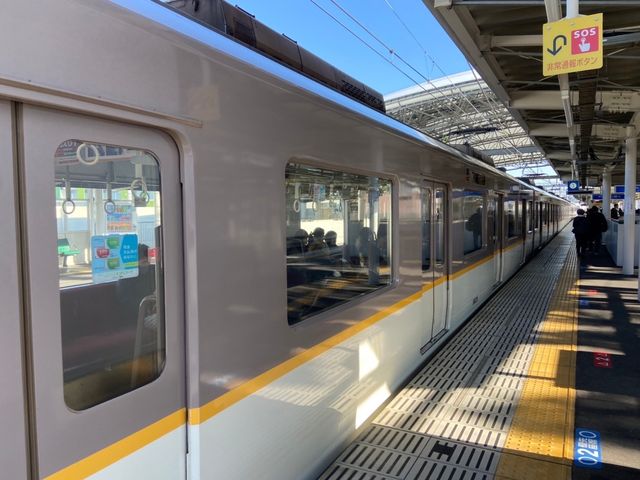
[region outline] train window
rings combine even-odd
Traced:
[[[527,223],[527,232],[532,232],[534,228],[534,215],[533,202],[529,200],[527,207],[528,216]]]
[[[466,254],[476,251],[482,248],[484,235],[484,221],[483,217],[484,205],[483,193],[475,191],[463,190],[463,203],[462,214],[464,221],[464,243],[463,252]]]
[[[423,201],[422,208],[422,270],[426,272],[431,269],[431,214],[432,190],[427,188],[423,190],[422,201]]]
[[[291,163],[286,166],[287,290],[289,323],[294,324],[307,317],[389,285],[391,281],[391,211],[392,181],[382,178],[342,172],[319,167]]]
[[[164,336],[160,175],[158,163],[150,152],[117,146],[83,142],[73,139],[62,143],[55,152],[55,213],[57,221],[57,245],[62,341],[64,396],[67,406],[75,410],[83,410],[128,392],[150,382],[159,376],[165,361]]]
[[[546,203],[545,206],[545,224],[548,225],[551,223],[551,211],[550,204]]]
[[[436,188],[434,198],[434,243],[435,263],[440,266],[444,264],[445,260],[445,234],[446,226],[445,222],[446,198],[446,192],[444,188]]]
[[[518,215],[517,208],[517,202],[514,200],[506,200],[504,203],[504,209],[506,220],[507,238],[512,238],[516,237],[520,235],[520,219]]]
[[[537,226],[540,230],[541,229],[543,225],[543,205],[541,202],[537,202]]]

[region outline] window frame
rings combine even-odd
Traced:
[[[481,238],[481,244],[480,248],[464,253],[464,242],[462,248],[462,259],[465,263],[469,260],[482,255],[488,250],[488,244],[487,240],[488,234],[487,230],[488,226],[487,209],[488,196],[487,191],[478,189],[464,187],[457,190],[479,193],[482,200],[482,215]],[[463,195],[462,215],[463,231],[466,229],[466,221],[464,217],[464,200],[465,196]]]
[[[433,274],[435,259],[431,258],[432,242],[434,241],[432,233],[433,229],[432,223],[431,212],[433,208],[434,195],[433,189],[429,186],[425,186],[423,182],[420,186],[420,214],[421,236],[421,269],[423,280]],[[425,191],[428,199],[428,210],[426,213],[429,219],[429,228],[428,232],[429,238],[429,266],[426,270],[424,267],[422,250],[424,247],[424,240],[425,210]]]
[[[159,214],[159,218],[154,220],[157,225],[153,228],[160,227],[160,245],[156,245],[159,255],[152,270],[148,268],[147,273],[153,271],[154,273],[153,279],[154,293],[148,294],[134,302],[136,306],[145,299],[151,295],[155,300],[155,309],[158,321],[157,328],[157,338],[161,340],[161,349],[154,350],[153,355],[157,356],[158,368],[153,374],[151,378],[135,385],[128,385],[127,390],[113,392],[114,385],[112,384],[111,395],[106,395],[99,396],[99,400],[92,403],[84,403],[76,405],[69,403],[68,387],[72,393],[75,388],[73,382],[85,383],[89,382],[97,375],[103,374],[107,375],[111,368],[104,371],[96,370],[89,370],[85,375],[81,375],[77,378],[67,382],[63,377],[63,396],[65,404],[71,411],[78,412],[82,412],[99,406],[116,398],[130,393],[158,380],[164,372],[167,360],[167,335],[166,331],[167,327],[166,320],[164,313],[167,309],[165,302],[164,263],[166,253],[164,248],[159,248],[162,244],[162,239],[164,235],[165,221],[166,216],[164,211],[162,190],[163,184],[162,164],[160,159],[154,151],[148,148],[140,148],[111,144],[107,144],[100,142],[93,142],[76,138],[71,138],[62,142],[57,148],[61,148],[66,142],[80,142],[83,144],[94,145],[100,148],[105,146],[105,151],[111,148],[125,149],[131,151],[141,153],[155,162],[154,168],[157,179],[157,185],[158,189],[156,193],[159,197],[160,207]],[[63,300],[64,297],[80,296],[81,301],[83,296],[89,298],[96,293],[100,295],[113,290],[120,300],[126,299],[127,295],[122,296],[123,290],[120,281],[126,282],[133,292],[142,287],[144,279],[143,276],[144,270],[140,269],[140,259],[138,259],[138,265],[136,275],[132,277],[126,276],[111,279],[107,281],[95,281],[93,269],[93,255],[89,252],[89,264],[91,267],[91,280],[80,283],[69,285],[62,285],[62,280],[66,277],[68,272],[64,271],[66,263],[66,257],[63,266],[58,269],[59,277],[58,292],[60,315],[60,321],[63,361],[62,360],[63,374],[68,368],[78,367],[74,365],[66,363],[65,354],[65,332],[69,331],[65,329],[65,324],[74,324],[80,321],[76,318],[78,313],[65,317],[64,307],[66,303],[71,303],[71,300]],[[91,230],[92,214],[90,198],[87,198],[81,201],[86,202],[86,214],[87,230],[81,230],[88,234],[89,242],[87,249],[93,250],[92,241],[94,236],[108,237],[110,235],[115,235],[124,236],[122,232],[116,232],[108,233],[107,229],[108,217],[105,217],[105,231],[101,233],[97,233],[96,229]],[[59,180],[56,179],[58,166],[54,156],[54,200],[53,204],[56,221],[56,233],[59,242],[62,234],[66,238],[71,231],[59,231],[60,225],[58,217],[58,209],[62,216],[67,215],[71,215],[73,211],[68,214],[64,212],[64,208],[57,205],[60,201],[55,194],[58,187]],[[136,363],[137,358],[132,356],[129,361],[125,360],[110,366],[115,370],[121,367],[121,364],[131,363],[131,380],[127,380],[133,383],[133,378],[137,378],[140,373]],[[86,386],[79,391],[84,391],[84,395],[79,395],[79,399],[85,402],[93,397],[96,397],[96,392]],[[70,190],[81,188],[101,191],[100,195],[109,189],[107,180],[103,188],[97,188],[96,186],[84,187],[70,187]],[[141,245],[140,237],[137,231],[141,222],[137,218],[137,215],[132,215],[132,223],[134,217],[138,220],[135,226],[138,244],[137,246]],[[126,323],[140,320],[140,312],[138,308],[136,317],[129,318],[125,321],[121,319],[122,322]],[[142,344],[134,346],[134,353]],[[135,196],[128,201],[135,203]],[[74,211],[75,209],[79,200],[75,200]],[[123,305],[116,302],[115,305],[123,307]],[[93,359],[94,362],[99,361],[99,357]],[[92,165],[88,165],[83,168],[91,168]],[[108,310],[104,313],[108,316],[110,312]],[[145,356],[140,356],[139,360],[143,360]],[[108,378],[102,382],[107,382],[111,379]],[[114,202],[111,200],[104,200],[105,204],[108,201]],[[104,205],[95,208],[105,208]],[[104,332],[98,332],[98,334],[104,335]],[[68,173],[69,176],[73,177],[72,173]],[[136,330],[140,326],[136,324]],[[67,179],[69,183],[73,180]],[[68,198],[72,198],[70,193]],[[62,220],[63,225],[66,220]],[[137,279],[136,283],[132,279]],[[75,309],[79,309],[78,304]],[[132,173],[135,173],[135,167]],[[118,318],[122,318],[121,314]],[[88,293],[81,293],[84,291]]]
[[[382,173],[372,170],[335,164],[304,156],[294,156],[283,162],[281,173],[282,182],[281,187],[284,194],[282,198],[283,206],[281,210],[283,214],[281,225],[283,249],[284,255],[283,261],[284,279],[288,282],[287,265],[287,238],[286,193],[287,183],[286,179],[287,167],[291,164],[296,164],[313,168],[320,168],[346,174],[357,175],[387,180],[390,182],[390,219],[391,227],[387,234],[390,245],[388,253],[390,257],[389,268],[389,283],[373,290],[353,297],[345,301],[302,317],[298,321],[290,322],[285,312],[285,317],[289,328],[298,328],[315,321],[323,322],[346,310],[384,294],[398,286],[398,242],[397,237],[399,217],[399,179],[397,175],[386,173]],[[283,299],[284,299],[284,311],[288,312],[288,288],[285,283]]]
[[[519,206],[520,202],[518,198],[510,197],[505,197],[503,204],[503,212],[505,224],[504,233],[505,231],[505,239],[509,242],[522,237],[522,226],[523,225],[519,224],[520,216]],[[513,202],[514,206],[514,226],[515,234],[510,236],[508,228],[508,218],[506,204],[509,202]]]

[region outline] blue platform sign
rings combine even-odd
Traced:
[[[624,200],[624,194],[616,193],[614,193],[610,195],[611,200]],[[602,201],[603,199],[603,195],[601,194],[592,194],[592,200],[595,201]]]
[[[580,189],[580,182],[577,180],[569,180],[571,181],[567,182],[567,193],[571,193],[573,191],[579,191]]]
[[[574,464],[579,467],[598,469],[602,468],[602,457],[600,439],[600,434],[595,431],[577,428],[575,431],[574,456]]]
[[[625,191],[625,186],[623,185],[615,185],[614,188],[615,193],[624,193]],[[636,185],[636,193],[640,193],[640,185]]]

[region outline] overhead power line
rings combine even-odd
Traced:
[[[424,75],[406,60],[394,49],[381,39],[341,5],[337,0],[330,0],[334,5],[388,51],[391,55],[396,57],[405,65],[428,83],[434,87],[432,81]],[[454,88],[456,88],[460,91],[462,100],[467,102],[476,113],[481,114],[477,108],[457,85],[454,85],[431,56],[426,51],[415,35],[413,34],[403,21],[401,21],[404,27],[409,30],[410,34],[416,41],[425,54],[429,56],[434,64],[439,68]],[[497,132],[493,136],[497,142],[501,144],[506,148],[510,148],[516,154],[520,153],[514,143],[508,139],[506,139]],[[467,112],[462,109],[455,101],[451,101],[451,105],[458,110],[461,115],[465,116]],[[387,1],[386,4],[392,8],[392,9],[398,19],[399,16]],[[422,86],[414,80],[413,81],[422,88]]]
[[[464,99],[479,113],[477,109],[458,85],[451,81],[450,77],[445,73],[436,60],[432,57],[424,46],[413,32],[400,16],[388,0],[384,0],[385,4],[389,7],[396,18],[413,39],[424,54],[441,73],[443,77],[447,79],[452,87],[456,88]],[[501,121],[500,116],[495,110],[495,108],[487,97],[481,84],[478,81],[478,85],[491,108],[504,129],[505,125]],[[513,148],[516,153],[520,154],[517,145],[510,139],[506,139],[508,143],[504,146]],[[496,137],[500,143],[506,141],[503,137],[496,133]],[[475,71],[469,66],[472,71],[475,78]]]
[[[357,39],[419,88],[436,102],[430,107],[435,114],[444,118],[451,118],[451,111],[443,113],[442,108],[451,109],[459,114],[455,121],[445,122],[452,128],[441,132],[439,138],[443,141],[456,131],[460,132],[466,130],[461,126],[477,127],[478,119],[482,123],[488,122],[491,118],[494,125],[499,125],[504,133],[513,129],[505,123],[506,118],[501,118],[509,112],[486,94],[486,88],[482,85],[474,72],[474,79],[480,89],[480,93],[484,100],[483,104],[487,109],[480,110],[462,89],[460,85],[453,82],[422,44],[418,38],[404,21],[388,0],[383,0],[398,21],[420,48],[424,55],[448,82],[453,90],[459,92],[458,101],[452,95],[443,104],[442,97],[436,94],[441,88],[433,83],[430,79],[412,65],[391,46],[384,41],[373,31],[340,4],[339,0],[329,0],[333,5],[368,35],[386,51],[391,58],[395,57],[412,73],[408,73],[342,21],[315,0],[310,0],[314,5]],[[509,135],[501,134],[500,129],[493,131],[488,131],[483,134],[485,144],[491,138],[507,152],[519,159],[525,167],[528,162],[538,160],[533,152],[522,153],[519,149],[520,143]],[[405,105],[398,99],[400,107],[411,112],[415,115],[428,118],[429,114],[421,110],[417,110],[410,105]],[[469,109],[464,110],[459,102],[467,103],[475,113],[470,115]],[[424,82],[417,81],[413,73],[420,77]],[[433,87],[425,89],[425,83]],[[487,116],[487,110],[491,113],[491,117]],[[500,112],[496,111],[500,106]]]
[[[426,93],[430,95],[437,100],[438,98],[430,90],[426,89],[423,85],[400,68],[376,49],[369,43],[360,36],[314,0],[310,0],[310,2],[355,37],[366,46],[403,75],[420,88]],[[389,48],[374,35],[370,33],[369,34],[380,43],[392,54],[394,54],[393,50]],[[439,111],[441,115],[445,115],[440,109]],[[368,33],[370,31],[362,26]],[[355,21],[360,25],[360,22]],[[340,7],[342,11],[345,11]],[[351,19],[353,17],[349,15]]]

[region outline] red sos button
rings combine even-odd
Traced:
[[[586,28],[571,31],[571,50],[572,54],[586,54],[598,51],[599,47],[599,27],[592,27]]]

